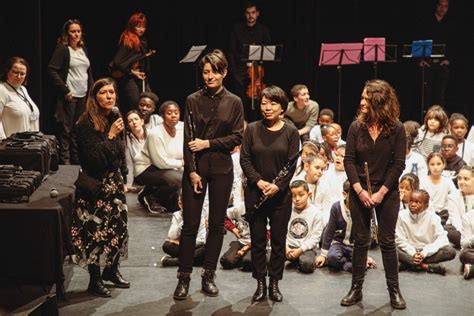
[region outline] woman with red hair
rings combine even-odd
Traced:
[[[141,13],[136,13],[131,16],[125,29],[121,35],[119,42],[119,48],[111,64],[111,76],[118,80],[120,91],[122,95],[121,102],[122,108],[122,112],[125,113],[130,109],[137,106],[142,91],[151,91],[148,79],[150,72],[150,62],[148,57],[155,53],[148,49],[147,39],[144,36],[146,29],[147,20],[145,14]]]

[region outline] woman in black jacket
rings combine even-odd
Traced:
[[[91,68],[87,50],[84,44],[81,21],[70,19],[64,23],[61,35],[58,39],[58,43],[54,52],[48,65],[48,72],[57,93],[57,97],[55,117],[58,124],[57,136],[60,148],[59,155],[61,164],[79,164],[78,158],[77,146],[73,129],[74,124],[85,110],[85,105],[88,89],[91,85],[93,81]]]
[[[121,96],[122,113],[126,113],[131,109],[137,107],[140,98],[140,94],[145,91],[151,91],[148,79],[150,74],[150,62],[148,57],[154,54],[154,51],[148,49],[148,44],[144,35],[146,30],[147,19],[143,13],[135,13],[130,18],[125,29],[121,35],[118,49],[111,64],[111,76],[117,80],[119,85]]]
[[[113,113],[112,109],[116,106],[116,89],[115,82],[110,78],[104,78],[94,82],[88,97],[86,110],[77,123],[77,137],[82,173],[76,182],[75,205],[71,230],[72,241],[79,256],[79,265],[89,268],[90,280],[88,290],[93,295],[110,298],[111,294],[102,281],[108,281],[120,288],[130,288],[130,283],[123,278],[118,269],[120,255],[124,250],[128,236],[128,213],[126,204],[124,180],[127,174],[124,143],[122,138],[124,126],[124,122],[121,117]],[[100,256],[105,258],[106,267],[101,276],[100,271]]]

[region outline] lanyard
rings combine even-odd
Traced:
[[[16,93],[22,101],[24,101],[29,107],[32,113],[33,111],[34,113],[34,109],[33,107],[22,90],[20,86],[21,93],[14,87],[8,82],[6,82]]]

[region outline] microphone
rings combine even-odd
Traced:
[[[114,121],[121,117],[122,117],[120,110],[118,107],[115,106],[112,108],[112,112],[114,116]]]
[[[120,110],[117,106],[112,107],[113,121],[115,121],[120,118],[122,118],[122,116]],[[122,136],[124,141],[126,138],[126,130],[125,127],[122,131]],[[124,124],[125,126],[125,121]]]

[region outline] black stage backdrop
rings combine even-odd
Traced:
[[[39,106],[42,114],[42,129],[47,132],[53,132],[52,116],[54,104],[49,82],[45,70],[63,23],[70,18],[77,18],[83,23],[95,79],[108,75],[106,66],[114,55],[119,37],[130,15],[138,11],[144,12],[148,18],[147,36],[150,47],[157,50],[157,54],[152,60],[151,87],[160,97],[160,103],[169,99],[175,100],[182,106],[187,95],[196,89],[196,74],[194,66],[177,63],[192,45],[207,44],[209,48],[220,48],[227,51],[231,24],[243,19],[243,1],[210,0],[206,1],[138,0],[133,1],[91,0],[76,1],[28,0],[15,0],[2,3],[0,17],[0,34],[1,38],[0,63],[4,63],[11,56],[22,56],[30,62],[31,70],[28,86],[30,93]],[[413,1],[406,0],[396,1],[375,0],[287,1],[259,1],[261,12],[260,21],[269,27],[275,44],[284,44],[283,62],[265,64],[265,83],[280,86],[288,92],[293,84],[302,83],[308,85],[312,98],[318,101],[321,108],[327,107],[333,109],[337,116],[338,80],[336,67],[317,67],[321,43],[350,42],[361,42],[364,37],[386,37],[387,44],[399,44],[397,63],[386,63],[379,66],[379,78],[389,81],[397,89],[402,107],[401,120],[421,120],[421,109],[419,69],[414,62],[402,58],[402,46],[421,37],[415,33],[415,26],[424,15],[434,12],[436,1],[429,0]],[[473,124],[474,119],[472,102],[474,59],[474,2],[467,0],[451,0],[448,16],[456,23],[453,43],[456,53],[451,59],[451,69],[446,108],[449,113],[462,111]],[[343,67],[342,78],[342,90],[341,123],[345,131],[353,117],[360,98],[361,89],[366,80],[373,78],[372,66],[368,64]]]

